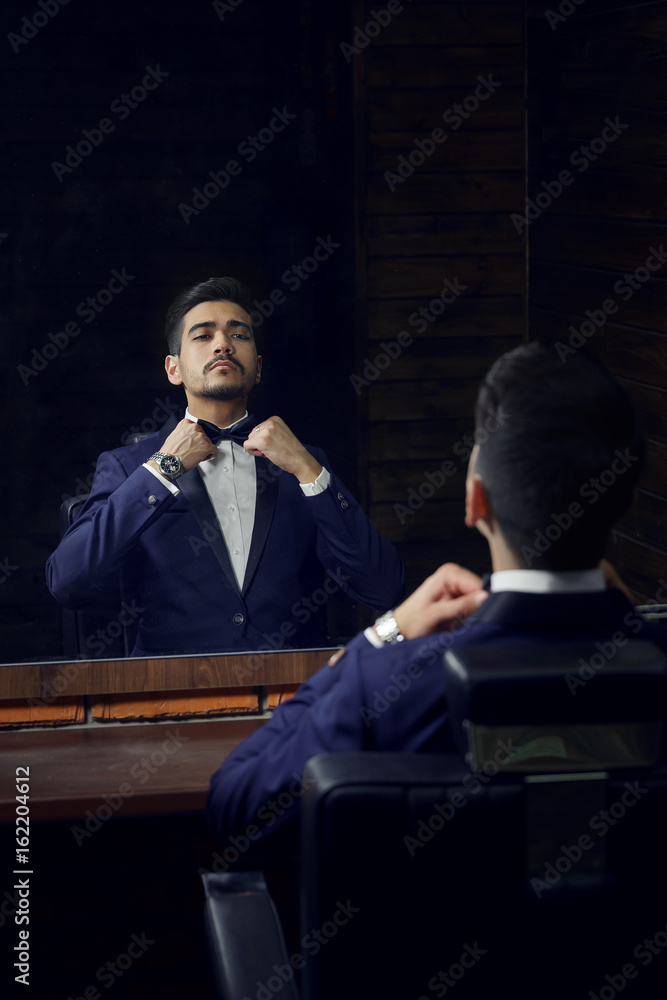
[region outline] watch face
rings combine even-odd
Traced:
[[[170,476],[177,475],[180,471],[181,465],[180,460],[175,456],[166,456],[159,462],[161,470],[165,475]]]

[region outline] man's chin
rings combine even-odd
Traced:
[[[200,393],[201,397],[220,401],[233,400],[239,398],[243,393],[243,386],[235,385],[220,384],[216,386],[208,386]]]

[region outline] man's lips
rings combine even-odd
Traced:
[[[207,371],[210,371],[218,369],[223,370],[237,370],[238,365],[237,367],[234,363],[227,361],[223,362],[217,362],[207,369]]]

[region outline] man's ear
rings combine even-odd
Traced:
[[[179,356],[168,355],[165,360],[165,369],[169,380],[172,384],[177,385],[183,384],[183,381],[179,373]]]
[[[488,495],[479,475],[473,474],[466,479],[465,525],[470,526],[478,526],[478,522],[485,522],[488,526],[492,519],[492,509]]]
[[[262,356],[258,354],[257,359],[257,368],[255,384],[257,384],[260,382],[262,365]]]

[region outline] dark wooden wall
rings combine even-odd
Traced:
[[[637,503],[615,532],[609,554],[640,601],[666,598],[659,581],[667,577],[667,263],[653,256],[651,276],[645,266],[653,248],[664,251],[667,245],[665,169],[667,162],[665,99],[667,95],[667,3],[588,0],[567,17],[546,19],[543,3],[530,2],[528,25],[530,124],[529,194],[532,200],[566,168],[573,178],[553,200],[528,226],[531,336],[553,336],[568,347],[584,341],[622,381],[639,409],[649,440],[648,461]],[[619,134],[605,146],[590,142],[601,135],[606,119],[619,120]],[[582,327],[591,312],[600,325]],[[579,151],[582,145],[589,148],[595,159]],[[625,276],[629,274],[636,287],[632,290]],[[608,316],[601,306],[610,301]]]
[[[371,514],[382,530],[398,545],[408,569],[408,589],[418,583],[444,560],[454,560],[482,571],[488,569],[488,552],[480,537],[462,525],[467,444],[463,438],[473,432],[472,408],[478,381],[495,358],[520,343],[524,335],[524,243],[510,223],[510,213],[522,204],[524,189],[524,77],[523,6],[522,2],[480,3],[415,2],[407,5],[356,58],[356,88],[364,110],[358,121],[358,172],[359,252],[356,272],[362,288],[356,374],[361,424],[368,432],[361,450]],[[445,280],[466,289],[432,321],[415,313],[439,297]],[[466,118],[442,115],[472,95],[490,75],[492,88]],[[433,129],[443,129],[446,136],[419,165],[419,155],[405,161],[415,151],[428,152]],[[369,20],[372,4],[357,4],[357,25]],[[406,175],[416,162],[414,172],[401,181],[396,175],[400,163]]]

